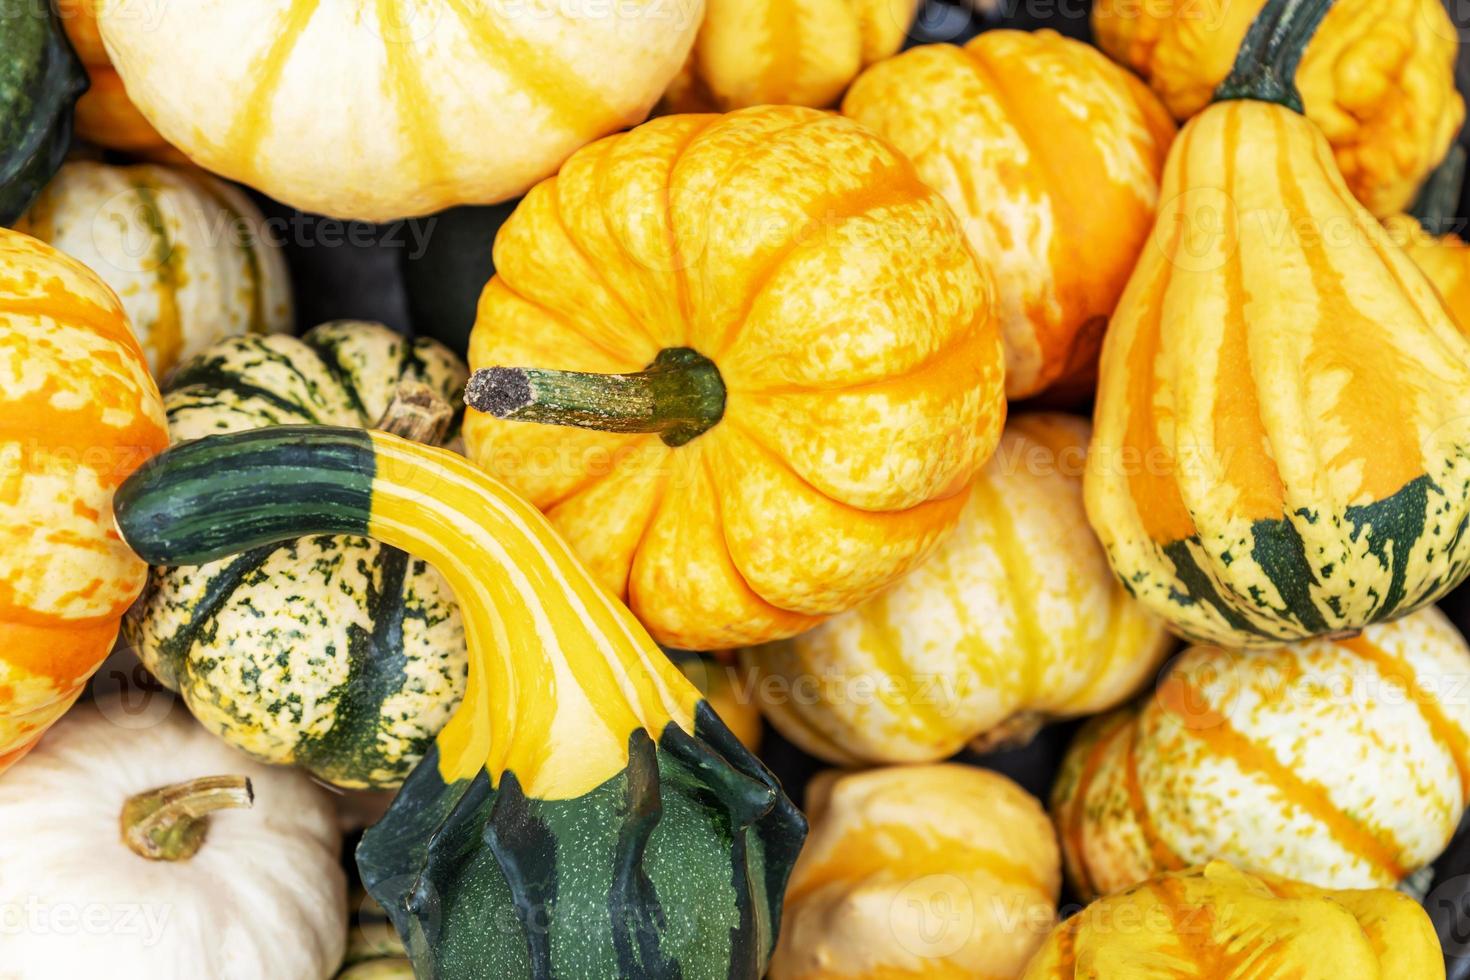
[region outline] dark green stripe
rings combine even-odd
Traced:
[[[1315,605],[1310,589],[1317,581],[1303,541],[1291,519],[1256,521],[1252,526],[1253,556],[1284,602],[1284,607],[1273,607],[1264,595],[1252,594],[1247,600],[1256,608],[1269,610],[1289,623],[1293,619],[1312,635],[1328,632],[1330,628]],[[1311,522],[1317,518],[1301,512],[1300,517]]]
[[[85,70],[71,48],[51,4],[34,0],[0,0],[0,225],[9,226],[25,212],[63,161],[71,142],[74,103],[89,85]]]
[[[1179,605],[1187,606],[1199,601],[1207,602],[1234,629],[1255,636],[1275,639],[1276,635],[1261,629],[1241,613],[1216,590],[1212,581],[1196,560],[1191,550],[1191,545],[1199,545],[1196,537],[1166,544],[1161,550],[1174,566],[1176,578],[1186,591],[1170,590],[1169,599]]]
[[[1353,526],[1352,540],[1365,539],[1368,549],[1391,573],[1387,593],[1380,595],[1369,589],[1376,601],[1372,621],[1393,617],[1407,597],[1410,601],[1410,611],[1426,599],[1422,596],[1406,596],[1407,567],[1415,547],[1432,547],[1434,541],[1424,539],[1430,492],[1443,499],[1442,492],[1426,474],[1411,481],[1390,497],[1366,505],[1349,507],[1346,512],[1347,521]]]
[[[309,331],[300,338],[317,356],[322,365],[335,380],[361,419],[365,428],[376,425],[380,419],[370,417],[357,386],[355,375],[344,367],[340,350],[343,341],[348,335],[325,330],[330,324],[323,324]]]

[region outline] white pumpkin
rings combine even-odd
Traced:
[[[60,249],[90,268],[118,294],[155,377],[163,377],[177,364],[222,339],[243,333],[272,333],[291,329],[293,316],[289,280],[281,251],[264,231],[264,216],[241,191],[193,169],[153,165],[122,167],[87,161],[65,163],[16,228]]]
[[[704,13],[704,0],[636,0],[632,2],[484,2],[473,0],[186,0],[147,5],[107,0],[97,16],[103,42],[132,100],[162,135],[197,163],[301,209],[341,217],[379,221],[424,214],[462,203],[491,203],[521,195],[587,142],[642,120],[688,56]]]
[[[322,980],[333,975],[343,956],[347,932],[346,882],[339,863],[340,839],[330,798],[301,773],[259,764],[225,745],[190,720],[182,705],[155,698],[139,705],[111,696],[78,707],[51,731],[39,747],[0,780],[0,976],[7,980],[103,979],[110,980]],[[253,787],[254,803],[247,809],[222,809],[208,815],[204,838],[196,853],[171,860],[140,857],[118,833],[125,805],[148,792],[209,777],[245,777]],[[243,804],[238,787],[213,798]],[[136,834],[141,822],[131,818],[122,825]]]

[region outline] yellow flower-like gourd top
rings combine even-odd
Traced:
[[[782,934],[770,971],[771,980],[890,980],[901,977],[959,980],[1016,978],[1052,926],[1060,883],[1058,848],[1038,802],[1008,778],[976,767],[948,764],[881,769],[860,773],[826,772],[809,787],[807,811],[813,830],[788,886]]]
[[[1444,980],[1444,962],[1430,917],[1408,896],[1391,890],[1327,891],[1281,878],[1246,874],[1221,861],[1203,867],[1161,876],[1091,906],[1058,927],[1026,969],[1022,980],[1134,980],[1166,976],[1180,980],[1252,980],[1289,977],[1295,980]]]
[[[202,166],[304,210],[345,218],[379,221],[428,213],[461,203],[490,203],[514,197],[551,173],[579,146],[644,118],[686,58],[703,14],[703,0],[629,0],[608,4],[487,3],[465,0],[201,0],[140,7],[126,0],[102,0],[96,15],[106,49],[134,104],[165,138]]]
[[[1090,428],[1085,421],[1060,414],[1020,415],[1011,421],[994,456],[977,479],[956,531],[931,559],[880,596],[795,638],[747,651],[745,664],[764,676],[753,686],[769,719],[792,741],[832,763],[935,761],[953,754],[971,740],[995,744],[1028,739],[1045,719],[1094,713],[1117,705],[1151,677],[1169,643],[1163,624],[1130,599],[1113,575],[1087,522],[1081,495]]]
[[[706,0],[707,13],[689,60],[664,97],[666,107],[675,112],[725,111],[765,104],[789,104],[823,107],[833,104],[863,67],[894,54],[902,45],[920,0]]]
[[[1383,217],[1408,206],[1425,175],[1440,161],[1464,119],[1464,103],[1453,81],[1459,34],[1439,0],[1337,0],[1294,74],[1309,118],[1324,132],[1352,192],[1374,213]],[[1231,68],[1250,24],[1265,6],[1265,0],[1159,0],[1141,4],[1130,0],[1101,0],[1093,9],[1092,21],[1098,44],[1114,58],[1141,74],[1180,121],[1202,111]]]
[[[670,116],[589,146],[527,196],[497,236],[494,277],[481,298],[469,353],[472,381],[465,430],[469,456],[543,509],[605,587],[624,598],[660,643],[687,650],[733,647],[792,635],[877,593],[921,561],[957,521],[972,476],[993,450],[1004,416],[1001,343],[990,313],[990,284],[949,208],[900,154],[851,120],[810,109],[765,106],[721,116]]]
[[[1328,887],[1390,886],[1439,857],[1458,826],[1470,787],[1470,705],[1456,695],[1470,671],[1470,647],[1438,609],[1430,608],[1349,639],[1316,639],[1273,651],[1230,652],[1214,647],[1193,647],[1173,663],[1154,694],[1138,705],[1091,722],[1070,749],[1053,792],[1052,809],[1062,839],[1070,877],[1083,895],[1107,894],[1157,873],[1220,858],[1246,869],[1289,877]]]
[[[1152,225],[1165,158],[1175,127],[1156,97],[1133,76],[1087,45],[1045,30],[1033,33],[1005,30],[985,32],[963,47],[941,44],[920,46],[866,70],[843,100],[843,112],[873,129],[913,159],[922,180],[941,192],[963,221],[972,245],[996,275],[998,312],[1007,348],[1007,396],[1021,399],[1054,386],[1086,394],[1095,379],[1097,355],[1106,324]]]

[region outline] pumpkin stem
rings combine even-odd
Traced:
[[[1459,142],[1452,144],[1445,158],[1428,176],[1409,212],[1432,235],[1443,235],[1453,230],[1451,225],[1456,220],[1465,177],[1466,163],[1466,150]]]
[[[209,827],[209,814],[220,810],[249,808],[253,805],[254,795],[250,780],[242,776],[217,776],[196,779],[163,787],[133,796],[124,803],[120,819],[123,842],[136,854],[148,860],[167,861],[185,861],[194,856],[205,842]]]
[[[454,410],[426,384],[405,381],[398,386],[389,405],[374,428],[411,440],[433,446],[441,445],[452,421]]]
[[[1269,0],[1252,23],[1242,43],[1230,74],[1217,89],[1214,98],[1216,102],[1238,99],[1274,102],[1302,114],[1303,106],[1295,82],[1297,68],[1308,44],[1330,9],[1334,0]]]
[[[668,446],[681,446],[713,427],[723,417],[727,391],[715,363],[690,348],[666,348],[643,372],[608,375],[523,368],[495,367],[474,372],[466,389],[466,403],[472,408],[503,419],[572,426],[618,433],[657,433]]]
[[[1043,713],[1032,711],[1022,711],[1013,715],[995,727],[971,740],[967,745],[970,750],[979,754],[1024,747],[1030,744],[1045,725],[1048,719]]]

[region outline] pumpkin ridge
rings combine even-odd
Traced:
[[[1047,648],[1046,636],[1031,600],[1036,593],[1024,587],[1036,579],[1035,570],[1018,535],[1012,516],[1004,505],[999,492],[984,479],[974,479],[971,484],[971,493],[985,501],[984,508],[987,518],[986,529],[1004,571],[1004,579],[1016,586],[1022,597],[1012,605],[1016,613],[1018,638],[1027,650],[1039,651]],[[1018,667],[1024,681],[1018,694],[1021,703],[1032,704],[1037,698],[1040,678],[1046,671],[1046,665],[1035,662],[1028,656]]]
[[[691,339],[694,318],[692,297],[688,276],[688,262],[684,255],[674,221],[673,188],[677,175],[690,147],[721,120],[719,114],[706,117],[699,127],[691,131],[670,160],[667,170],[667,178],[662,182],[661,193],[666,243],[672,260],[676,293],[683,321],[682,339],[687,347]]]
[[[1179,870],[1187,865],[1169,844],[1163,840],[1150,814],[1150,808],[1141,785],[1137,764],[1138,725],[1126,725],[1127,743],[1124,749],[1124,773],[1125,789],[1132,814],[1149,852],[1156,865],[1166,870]]]
[[[728,558],[728,566],[733,572],[737,581],[750,598],[765,608],[782,613],[790,613],[765,599],[750,583],[730,549],[729,531],[721,494],[712,491],[712,496],[717,505],[711,515],[713,519],[719,526],[719,538],[724,542]],[[720,486],[711,468],[710,455],[706,452],[701,455],[699,460],[704,478],[712,489]]]
[[[283,79],[285,67],[306,29],[320,6],[321,0],[293,0],[275,37],[263,55],[251,63],[241,84],[251,88],[251,95],[243,101],[244,110],[235,117],[224,136],[223,145],[231,151],[236,160],[239,172],[225,174],[250,183],[255,182],[259,169],[258,159],[271,102]]]
[[[252,233],[239,235],[236,242],[245,259],[246,269],[250,284],[250,313],[246,333],[250,335],[263,335],[269,333],[266,317],[263,274],[256,236]],[[217,182],[211,179],[198,180],[197,186],[222,210],[229,220],[230,227],[243,230],[248,224],[246,216],[238,210]]]
[[[1086,897],[1097,894],[1099,890],[1093,881],[1086,852],[1085,821],[1087,798],[1106,754],[1114,745],[1121,734],[1132,724],[1136,714],[1125,709],[1114,716],[1112,731],[1098,730],[1095,741],[1082,761],[1070,799],[1059,817],[1059,831],[1074,856],[1073,864],[1077,889]]]
[[[154,290],[159,306],[157,319],[148,333],[151,340],[156,336],[153,329],[157,329],[157,364],[171,364],[176,362],[184,345],[184,339],[178,300],[179,282],[175,246],[160,208],[156,192],[143,175],[136,174],[131,186],[139,204],[138,212],[143,223],[153,235],[155,246],[151,259],[154,264]]]
[[[425,82],[418,53],[406,38],[390,38],[388,34],[401,28],[397,22],[398,0],[376,0],[376,11],[379,29],[384,32],[384,83],[394,95],[401,130],[407,134],[408,158],[420,175],[422,187],[436,188],[450,183],[444,164],[450,153],[450,143],[444,136],[442,115],[438,111],[439,100],[433,98]]]
[[[379,421],[370,417],[354,378],[342,362],[341,347],[344,337],[329,332],[313,329],[299,338],[316,356],[321,365],[340,387],[355,411],[363,428],[371,427]],[[409,346],[411,342],[404,342],[403,347]],[[400,354],[400,379],[402,374]]]

